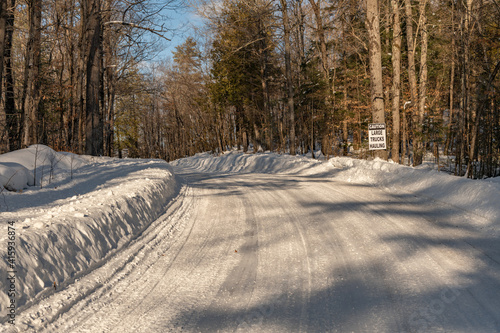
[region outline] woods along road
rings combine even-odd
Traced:
[[[166,214],[144,231],[127,250],[117,254],[130,262],[111,279],[62,314],[45,329],[51,332],[249,332],[490,332],[500,332],[500,246],[494,237],[468,226],[464,221],[480,218],[455,207],[434,202],[416,195],[386,192],[376,188],[312,176],[249,173],[245,174],[199,173],[194,170],[182,169],[183,186],[179,195],[169,206]]]

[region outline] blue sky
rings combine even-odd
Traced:
[[[194,27],[202,24],[201,17],[197,16],[193,9],[189,8],[174,11],[170,10],[165,12],[164,15],[168,16],[169,21],[164,23],[166,28],[173,29],[172,34],[168,34],[167,37],[172,40],[170,42],[162,41],[164,48],[155,58],[156,61],[160,61],[172,57],[172,51],[175,51],[175,47],[183,43],[187,37],[192,36],[194,37]]]

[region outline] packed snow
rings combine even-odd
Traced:
[[[20,313],[70,285],[83,276],[104,265],[112,255],[124,249],[166,211],[166,207],[181,190],[181,182],[173,170],[212,173],[247,173],[282,174],[338,180],[377,187],[387,192],[408,193],[454,207],[481,217],[474,222],[477,229],[488,228],[488,233],[498,235],[500,220],[500,206],[498,202],[500,191],[500,181],[496,179],[472,180],[457,177],[435,170],[431,164],[413,168],[379,160],[360,160],[337,156],[327,161],[272,153],[248,154],[237,151],[229,151],[219,156],[206,153],[168,163],[158,160],[123,159],[83,156],[56,152],[46,146],[36,145],[22,150],[0,155],[0,207],[1,215],[0,252],[3,258],[7,258],[8,224],[15,227],[16,306]],[[11,299],[8,294],[8,268],[2,267],[0,275],[0,313],[5,314]],[[0,331],[13,329],[2,315]]]
[[[436,170],[435,165],[426,163],[414,168],[385,161],[379,159],[371,160],[354,159],[347,157],[333,157],[326,162],[304,157],[295,157],[271,153],[253,154],[245,154],[235,151],[231,151],[217,157],[207,153],[201,153],[191,157],[174,161],[172,165],[180,167],[189,166],[200,172],[280,173],[313,175],[380,187],[388,191],[401,191],[428,198],[457,207],[484,217],[491,220],[500,221],[500,206],[498,200],[500,193],[500,179],[496,178],[480,180],[474,180],[458,177]]]
[[[64,178],[68,172],[71,174],[72,170],[80,167],[86,163],[85,157],[81,157],[71,153],[57,153],[49,147],[42,145],[33,145],[28,148],[11,152],[0,155],[0,185],[11,191],[19,191],[31,186],[37,185],[42,187],[62,177]]]
[[[0,156],[4,189],[1,194],[0,203],[2,232],[0,236],[2,258],[6,258],[8,221],[15,229],[15,255],[17,306],[23,307],[51,292],[59,286],[63,287],[103,262],[112,254],[125,246],[163,212],[167,203],[180,189],[170,166],[163,161],[104,158],[97,158],[56,152],[46,146],[39,145]],[[7,294],[7,270],[3,266],[0,275],[0,313],[5,313],[9,298]],[[27,176],[13,182],[9,175],[20,170]],[[36,186],[28,186],[34,184],[33,174],[36,174]]]

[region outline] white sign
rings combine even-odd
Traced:
[[[376,124],[370,124],[368,125],[369,135],[369,150],[378,150],[387,149],[386,142],[386,127],[385,123],[380,123]]]

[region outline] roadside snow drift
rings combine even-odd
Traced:
[[[322,162],[305,157],[285,155],[280,155],[273,153],[268,153],[248,154],[236,151],[229,151],[217,157],[207,153],[200,153],[188,158],[185,158],[171,162],[172,165],[181,168],[189,168],[199,172],[248,173],[265,173],[310,174],[319,173],[325,170],[325,166]]]
[[[405,192],[446,203],[496,222],[500,223],[500,207],[499,203],[500,193],[500,179],[473,180],[455,176],[442,172],[438,172],[432,164],[424,164],[415,168],[401,165],[377,159],[373,161],[361,160],[343,157],[335,157],[328,161],[337,170],[335,177],[344,181],[367,184],[381,187],[392,192]]]
[[[34,150],[38,148],[39,158],[36,171],[37,186],[29,187],[22,192],[2,191],[0,202],[2,233],[0,233],[0,256],[7,259],[7,227],[13,225],[15,232],[16,301],[18,307],[29,304],[33,299],[50,293],[100,264],[109,256],[124,246],[144,230],[153,221],[164,212],[166,204],[178,192],[179,187],[169,165],[162,160],[141,160],[82,157],[70,154],[57,153],[45,146],[38,146],[0,156],[0,166],[4,178],[14,167],[23,170],[19,165],[28,170],[28,177],[32,177],[34,168]],[[9,303],[7,279],[6,259],[0,272],[0,313],[6,313],[6,307]],[[25,184],[23,179],[13,183],[12,178],[10,183],[13,188],[26,188],[30,183]]]
[[[429,164],[422,165],[416,168],[405,166],[377,159],[372,161],[355,159],[346,157],[335,157],[326,162],[311,159],[304,157],[295,157],[270,153],[260,154],[246,154],[232,150],[216,157],[207,153],[198,154],[192,157],[181,159],[170,163],[179,168],[189,167],[198,172],[228,172],[284,173],[302,175],[313,175],[350,182],[378,186],[388,191],[395,192],[411,193],[457,207],[496,222],[500,223],[500,206],[498,202],[500,195],[500,179],[472,180],[454,176],[436,170]]]

